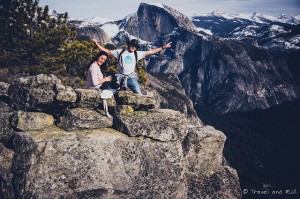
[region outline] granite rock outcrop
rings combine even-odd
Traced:
[[[161,108],[161,104],[153,99],[163,99],[159,94],[147,87],[149,95],[135,95],[128,91],[117,94],[115,98],[130,96],[131,100],[117,100],[108,106],[113,119],[108,118],[97,103],[88,103],[90,107],[79,107],[80,100],[94,102],[98,99],[93,90],[81,89],[73,89],[77,95],[76,102],[70,98],[68,106],[61,106],[59,110],[51,111],[47,106],[54,107],[62,102],[56,98],[60,90],[55,88],[55,84],[61,83],[58,78],[52,75],[40,75],[23,78],[15,84],[10,85],[10,96],[17,96],[17,92],[21,91],[25,95],[20,95],[11,99],[11,104],[1,103],[1,108],[9,116],[6,123],[1,123],[0,168],[1,198],[8,198],[152,198],[197,198],[201,197],[218,198],[241,198],[241,194],[238,176],[234,169],[224,163],[223,150],[226,138],[224,134],[210,126],[204,126],[199,118],[195,120],[188,119],[189,114],[166,108]],[[80,94],[89,92],[93,93],[89,97],[81,98]],[[20,97],[31,96],[24,104]],[[7,137],[7,128],[11,131],[9,140],[1,138]],[[31,84],[19,84],[25,80],[30,80]],[[39,86],[44,90],[40,96]],[[46,100],[35,100],[43,98],[46,92]],[[156,87],[164,84],[155,82]],[[36,80],[43,83],[37,85]]]

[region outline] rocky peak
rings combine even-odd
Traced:
[[[278,17],[278,19],[287,19],[288,18],[286,14],[280,14]]]
[[[141,39],[148,41],[153,42],[165,35],[170,33],[176,28],[183,28],[192,31],[197,31],[196,28],[189,18],[184,15],[176,10],[172,8],[165,5],[151,4],[141,3],[138,9],[136,16],[131,17],[135,19],[130,19],[124,29],[131,34]]]
[[[187,16],[186,16],[175,9],[170,7],[166,5],[163,5],[163,8],[171,14],[169,15],[172,15],[178,24],[178,27],[183,28],[190,31],[197,31],[195,26],[194,25]]]
[[[251,15],[251,19],[254,19],[258,17],[260,15],[256,12],[253,12],[252,17]]]
[[[226,13],[220,10],[216,10],[212,12],[211,15],[216,16],[222,16]]]

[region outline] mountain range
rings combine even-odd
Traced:
[[[217,10],[209,14],[195,14],[192,16],[188,17],[194,24],[199,32],[203,34],[235,39],[253,43],[255,45],[270,49],[284,50],[291,49],[299,49],[300,47],[299,27],[300,23],[300,15],[293,16],[282,14],[277,17],[259,14],[255,12],[251,15],[241,14],[230,14]],[[124,27],[119,23],[113,22],[105,18],[95,17],[91,19],[77,20],[71,20],[71,24],[75,25],[76,27],[81,28],[89,26],[98,27],[105,29],[108,35],[113,38]],[[130,15],[121,20],[126,22],[126,19],[130,18]],[[155,5],[159,7],[163,7],[156,4]]]
[[[77,26],[80,34],[91,38],[96,37],[104,44],[111,43],[118,47],[124,45],[128,39],[139,38],[143,50],[159,46],[166,42],[172,41],[173,48],[146,59],[146,67],[148,71],[156,73],[173,73],[179,76],[186,93],[193,101],[196,106],[203,107],[208,107],[215,113],[243,112],[258,109],[265,109],[281,103],[298,99],[300,95],[299,82],[299,64],[300,32],[299,17],[280,17],[276,19],[257,14],[247,18],[242,15],[231,15],[219,11],[206,15],[196,15],[192,17],[187,17],[171,7],[160,4],[149,4],[141,3],[136,13],[128,16],[121,20],[81,27],[87,21],[72,20],[69,24]]]
[[[199,31],[212,35],[227,38],[231,38],[243,41],[252,43],[254,45],[262,47],[267,49],[278,50],[300,49],[300,33],[299,28],[300,20],[299,22],[300,16],[288,16],[283,14],[277,17],[266,16],[259,14],[255,13],[251,16],[243,15],[236,15],[228,14],[218,11],[212,13],[207,15],[196,15],[190,18],[197,27],[198,27]]]

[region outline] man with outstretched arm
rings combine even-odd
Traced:
[[[93,41],[96,45],[101,51],[105,51],[107,54],[112,55],[118,60],[118,66],[117,81],[122,84],[121,87],[126,87],[130,88],[133,92],[138,94],[142,94],[140,88],[138,81],[137,75],[135,72],[135,67],[138,61],[139,60],[146,57],[147,56],[152,55],[159,52],[163,50],[163,49],[170,48],[172,42],[170,42],[162,46],[162,47],[151,49],[148,51],[138,51],[139,45],[138,40],[134,39],[130,40],[127,44],[127,48],[125,49],[109,50],[100,45],[96,39],[93,39]]]

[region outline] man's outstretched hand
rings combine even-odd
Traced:
[[[170,48],[172,43],[173,42],[169,42],[169,43],[163,45],[163,49]]]

